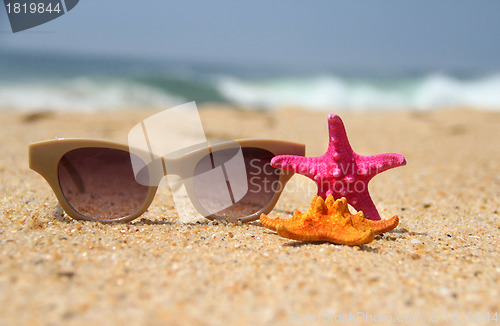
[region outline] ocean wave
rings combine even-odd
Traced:
[[[297,106],[307,109],[377,110],[382,109],[434,109],[446,107],[463,107],[493,110],[500,110],[500,74],[474,78],[460,78],[442,74],[431,74],[423,77],[389,78],[353,78],[330,75],[320,75],[305,77],[280,77],[260,79],[252,79],[233,75],[180,78],[169,75],[146,75],[122,77],[113,76],[60,78],[48,79],[43,81],[39,79],[29,79],[13,81],[0,80],[0,109],[75,111],[85,111],[110,110],[126,108],[167,108],[184,102],[195,101],[199,103],[214,102],[224,102],[248,108],[264,108],[270,110],[288,106]]]
[[[341,108],[353,110],[380,109],[432,109],[444,107],[468,107],[484,109],[500,109],[500,75],[471,79],[461,79],[441,74],[432,74],[425,77],[415,78],[404,78],[388,80],[343,78],[332,76],[318,76],[306,78],[280,78],[262,81],[251,81],[228,76],[219,78],[217,88],[222,95],[230,101],[245,106],[257,106],[269,108],[288,106],[298,106],[314,109]]]
[[[40,110],[69,111],[80,111],[89,112],[127,108],[139,108],[166,107],[185,102],[183,98],[169,94],[162,90],[126,80],[104,80],[88,78],[77,78],[68,80],[58,80],[46,82],[38,81],[29,81],[10,83],[0,82],[0,108],[10,108],[29,111]]]

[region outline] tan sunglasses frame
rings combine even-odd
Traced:
[[[49,184],[65,212],[71,217],[78,220],[98,221],[104,223],[129,222],[143,214],[148,208],[153,200],[157,190],[157,186],[150,186],[145,201],[137,211],[127,216],[115,219],[100,219],[88,217],[75,210],[69,203],[63,194],[58,179],[58,166],[61,159],[66,153],[72,150],[91,147],[115,149],[130,152],[129,145],[105,140],[95,139],[65,138],[37,142],[29,145],[29,167],[41,175]],[[286,141],[251,139],[241,139],[210,146],[211,151],[234,148],[234,142],[238,143],[242,148],[251,147],[267,150],[274,155],[305,155],[305,145]],[[200,148],[180,156],[169,160],[169,169],[168,174],[187,175],[193,175],[194,167],[184,164],[189,158],[189,162],[197,162],[207,155],[206,148]],[[252,221],[258,219],[262,213],[267,214],[274,208],[286,184],[294,173],[286,171],[281,171],[279,179],[279,188],[265,207],[251,215],[235,219],[244,222]],[[199,213],[205,211],[196,198],[191,179],[186,180],[185,187],[193,205]],[[214,215],[209,215],[205,217],[211,220],[221,218]],[[160,180],[151,180],[154,184],[158,184]]]

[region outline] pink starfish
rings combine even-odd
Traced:
[[[307,157],[288,155],[282,155],[274,157],[271,162],[271,166],[304,175],[315,181],[318,186],[318,195],[324,198],[331,194],[337,199],[344,197],[358,211],[363,211],[367,219],[374,220],[381,220],[380,216],[368,192],[368,183],[375,175],[391,168],[406,165],[406,160],[402,155],[393,153],[365,156],[356,154],[352,149],[349,143],[343,122],[339,116],[331,114],[328,118],[329,134],[329,144],[327,152],[323,155],[318,157]]]

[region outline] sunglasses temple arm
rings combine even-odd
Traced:
[[[80,175],[73,165],[63,156],[61,160],[62,165],[67,171],[71,177],[81,194],[85,192],[85,188],[84,183]]]

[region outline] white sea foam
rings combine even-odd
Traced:
[[[322,75],[307,77],[278,77],[258,80],[231,76],[203,79],[185,79],[180,82],[167,76],[159,83],[153,78],[149,79],[108,77],[108,78],[85,77],[64,79],[54,79],[50,81],[24,80],[16,82],[4,80],[0,82],[0,109],[11,108],[22,110],[94,111],[127,108],[163,108],[189,101],[218,101],[222,100],[250,108],[254,107],[265,108],[270,110],[286,106],[298,106],[308,109],[337,109],[360,110],[395,109],[433,109],[445,107],[465,107],[492,110],[500,110],[500,74],[473,79],[461,79],[441,74],[431,74],[424,77],[383,79],[369,78],[345,78],[332,75]]]
[[[16,83],[0,83],[0,108],[11,108],[28,111],[39,110],[72,111],[78,111],[91,112],[99,110],[111,110],[125,108],[143,108],[171,106],[183,102],[183,99],[145,85],[128,81],[116,80],[101,81],[88,78],[77,78],[72,80],[47,82],[33,81],[27,81]]]
[[[392,81],[389,85],[371,80],[348,80],[333,76],[318,76],[307,78],[295,79],[291,78],[262,81],[251,81],[229,77],[220,78],[217,87],[220,93],[229,100],[242,105],[251,106],[260,106],[271,108],[282,106],[296,105],[311,109],[338,108],[344,108],[354,110],[379,109],[433,109],[443,107],[458,106],[496,110],[500,109],[500,75],[468,80],[464,80],[438,74],[434,74],[423,78]]]

